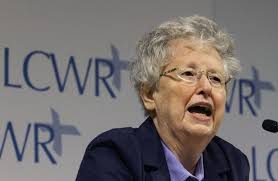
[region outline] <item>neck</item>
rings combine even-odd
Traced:
[[[206,136],[199,136],[183,134],[171,133],[168,129],[164,127],[159,125],[156,119],[155,118],[154,123],[158,132],[160,136],[163,141],[167,146],[174,154],[181,163],[185,169],[191,173],[193,175],[197,164],[203,152],[210,141],[212,137]]]

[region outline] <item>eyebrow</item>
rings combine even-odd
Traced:
[[[178,68],[179,70],[188,69],[200,70],[203,71],[203,69],[199,69],[198,67],[189,66],[185,67],[186,66],[181,66],[175,65],[177,66],[173,66],[173,68],[170,68],[170,70],[174,68]],[[215,73],[219,74],[224,77],[225,77],[225,71],[223,72],[219,70],[213,69],[206,69],[206,72]]]

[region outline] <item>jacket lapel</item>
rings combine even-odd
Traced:
[[[170,181],[170,179],[168,170],[168,168],[166,172],[165,169],[166,168],[160,168],[155,171],[150,173],[151,175],[152,180],[149,181]]]
[[[205,181],[227,181],[229,176],[228,174],[231,170],[227,161],[222,151],[212,140],[210,144],[207,147],[203,154],[204,158],[204,163]]]
[[[141,147],[143,150],[142,154],[144,166],[144,172],[146,181],[170,181],[170,177],[163,149],[160,138],[153,123],[153,120],[149,117],[140,127],[138,130],[138,136],[140,141]]]

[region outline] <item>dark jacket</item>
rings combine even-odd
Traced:
[[[87,148],[75,181],[161,181],[170,181],[170,177],[162,145],[158,134],[151,118],[149,118],[138,128],[123,128],[110,130],[100,135],[91,142]],[[246,156],[239,150],[229,143],[218,137],[214,137],[205,150],[203,154],[204,168],[205,175],[204,180],[207,181],[248,181],[249,173],[249,164]]]

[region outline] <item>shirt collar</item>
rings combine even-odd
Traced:
[[[171,181],[182,181],[186,180],[189,176],[196,178],[199,181],[203,180],[204,176],[204,175],[203,156],[201,154],[201,157],[198,162],[196,167],[195,174],[194,176],[184,168],[180,161],[179,161],[170,149],[166,146],[162,140],[161,141],[162,143],[165,156],[169,171],[171,179]]]

